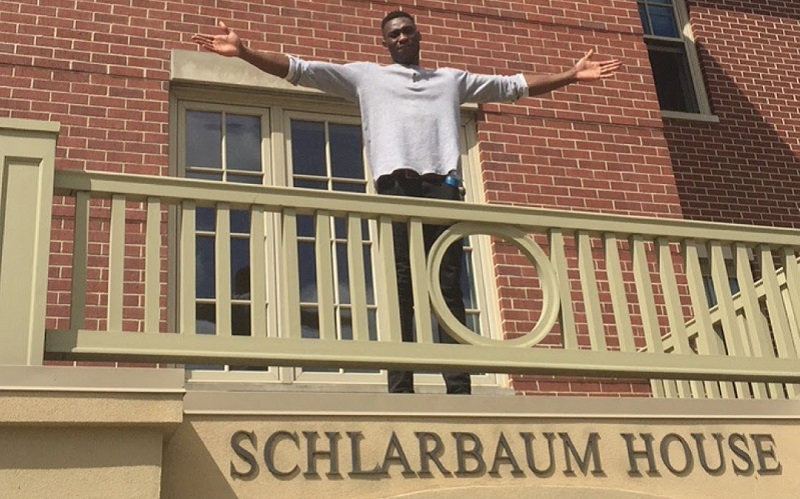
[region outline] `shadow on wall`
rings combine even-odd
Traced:
[[[753,31],[737,30],[736,38],[724,32],[697,45],[713,112],[721,120],[717,125],[683,120],[665,119],[665,133],[671,154],[677,187],[684,216],[691,219],[786,227],[800,227],[800,120],[797,113],[800,102],[800,92],[797,88],[800,72],[790,63],[800,57],[800,47],[790,42],[797,37],[771,23],[757,22],[758,15],[786,18],[800,18],[800,8],[787,6],[788,2],[775,0],[727,3],[701,0],[692,3],[692,10],[722,12],[724,18],[741,19],[743,25],[753,26]],[[703,39],[702,26],[697,30]],[[787,25],[798,29],[793,21]]]

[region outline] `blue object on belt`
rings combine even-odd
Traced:
[[[443,182],[453,187],[461,189],[460,188],[462,187],[460,178],[457,177],[452,175],[448,175],[444,177]]]

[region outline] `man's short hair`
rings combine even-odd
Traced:
[[[407,18],[413,23],[416,23],[412,15],[404,11],[397,10],[389,13],[384,17],[381,23],[381,29],[382,31],[386,24],[394,19],[402,17]]]

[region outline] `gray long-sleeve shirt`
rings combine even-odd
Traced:
[[[422,174],[428,173],[445,174],[458,168],[460,161],[459,139],[460,121],[459,105],[465,102],[495,102],[512,101],[527,96],[528,87],[522,74],[512,76],[480,75],[449,68],[429,70],[420,67],[395,64],[387,66],[363,62],[340,64],[307,61],[290,56],[290,68],[286,79],[293,84],[314,88],[359,104],[368,162],[374,178],[402,168],[412,169]]]

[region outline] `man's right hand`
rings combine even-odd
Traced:
[[[198,44],[203,49],[228,57],[239,57],[244,50],[243,44],[239,36],[228,28],[224,22],[220,21],[218,26],[223,30],[223,34],[215,35],[196,34],[192,36],[192,40]]]

